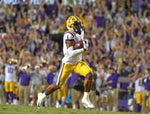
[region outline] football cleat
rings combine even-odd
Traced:
[[[42,93],[39,93],[38,96],[37,105],[38,109],[41,109],[44,101],[46,97],[46,95]]]
[[[82,101],[81,102],[85,108],[89,108],[92,109],[96,107],[90,102],[89,98],[82,98]]]

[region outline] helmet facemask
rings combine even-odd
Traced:
[[[82,23],[79,19],[77,22],[76,20],[73,24],[73,28],[76,33],[81,34],[81,31],[83,27]]]

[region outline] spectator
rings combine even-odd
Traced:
[[[96,101],[96,105],[95,105],[97,110],[99,110],[100,106],[100,97],[102,86],[104,85],[103,80],[103,78],[102,78],[104,74],[104,68],[103,70],[104,66],[103,65],[99,65],[97,68],[97,73],[96,71],[97,76],[96,83],[96,94],[97,96]]]
[[[129,98],[127,87],[130,85],[127,83],[124,82],[120,83],[120,88],[119,92],[121,92],[120,95],[121,99],[126,100],[128,100],[128,96]]]
[[[120,76],[125,77],[129,76],[128,75],[128,73],[125,69],[125,65],[122,65]]]
[[[28,11],[28,13],[31,18],[31,19],[35,21],[37,16],[37,12],[35,8],[34,9],[34,5],[31,5]]]
[[[42,88],[42,85],[46,84],[45,83],[45,77],[40,71],[40,66],[36,65],[35,65],[34,69],[36,69],[30,73],[31,77],[31,80],[33,88],[33,105],[35,106],[36,105],[37,97],[38,93],[43,91],[44,88]]]
[[[3,21],[5,21],[5,18],[6,14],[4,2],[3,1],[0,5],[0,19]]]
[[[101,10],[98,10],[98,11],[95,16],[96,17],[94,17],[97,23],[97,28],[102,28],[103,30],[104,26],[104,18],[103,14]]]
[[[92,84],[90,94],[90,98],[91,102],[95,105],[93,106],[96,106],[96,82],[97,76],[96,71],[96,67],[93,66],[92,68],[93,74],[93,78],[92,76],[93,80],[92,78]]]
[[[69,79],[68,81],[70,90],[71,90],[72,102],[72,108],[75,109],[79,109],[77,108],[83,109],[83,107],[81,103],[81,98],[84,91],[83,82],[82,77],[83,79],[83,77],[75,73],[73,73]],[[79,107],[78,105],[79,102]]]
[[[1,20],[3,19],[0,18],[0,31],[3,32],[4,32],[5,26],[5,22]]]
[[[56,66],[52,66],[54,65],[48,67],[51,67],[49,68],[50,72],[48,74],[46,78],[47,82],[47,86],[55,82],[56,82],[57,78],[57,70]],[[57,96],[57,92],[53,92],[50,96],[49,94],[49,106],[51,107],[55,107],[56,105]]]
[[[29,101],[29,92],[31,85],[31,78],[27,73],[27,67],[29,66],[23,66],[20,70],[19,74],[20,76],[20,82],[19,93],[19,97],[20,103],[24,105],[28,105]]]
[[[4,104],[5,102],[5,96],[4,85],[5,81],[4,68],[1,68],[0,81],[0,94],[1,92],[0,97],[1,104]]]
[[[146,101],[149,101],[150,87],[149,89],[150,85],[149,86],[150,82],[150,75],[149,71],[150,73],[149,69],[145,69],[145,76],[142,77],[141,84],[143,85],[144,83],[145,89],[143,93],[143,97],[142,108],[141,112],[144,113],[146,112],[145,108],[146,110],[146,107],[150,107],[146,105],[148,105],[148,102]]]
[[[104,75],[100,75],[102,76],[100,77],[103,81],[103,84],[100,89],[100,97],[102,104],[101,110],[106,111],[104,110],[108,110],[108,107],[106,103],[108,103],[108,91],[109,87],[107,86],[105,86],[105,82],[106,82],[110,75],[109,70],[108,71],[105,67],[104,70]]]
[[[120,66],[119,64],[117,71],[115,72],[114,68],[110,68],[110,73],[111,75],[107,80],[105,84],[109,86],[108,87],[111,89],[109,90],[108,91],[108,101],[109,111],[112,111],[113,108],[114,111],[118,111],[118,88],[117,87],[118,79],[120,75]]]

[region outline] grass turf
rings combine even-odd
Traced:
[[[71,109],[59,108],[60,109],[56,108],[43,107],[43,108],[39,110],[36,106],[28,106],[18,105],[20,106],[16,105],[0,105],[0,114],[134,114],[136,113],[120,112],[113,112],[103,111],[87,110],[80,110],[76,109],[76,110]]]

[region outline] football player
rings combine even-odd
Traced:
[[[58,89],[63,85],[64,85],[70,73],[74,72],[85,77],[84,86],[84,95],[81,101],[85,108],[94,108],[94,105],[90,102],[89,97],[89,92],[91,87],[92,79],[92,71],[90,67],[84,62],[82,60],[82,53],[88,50],[89,44],[87,43],[89,42],[84,40],[83,39],[84,34],[83,27],[81,20],[76,16],[71,16],[67,18],[66,24],[68,31],[66,31],[63,37],[63,51],[64,55],[58,76],[57,81],[57,82],[50,85],[49,85],[44,93],[39,93],[38,95],[38,99],[37,104],[38,108],[41,108],[43,102],[47,95],[51,94],[54,91]],[[74,47],[73,47],[76,42],[80,41],[82,40],[84,41],[83,42],[83,48],[74,50]]]
[[[144,87],[141,83],[142,75],[143,77],[143,72],[138,73],[140,72],[138,71],[139,69],[135,71],[135,79],[134,77],[135,83],[135,92],[136,104],[137,112],[141,112],[141,109],[143,98]]]
[[[17,88],[15,88],[17,81],[17,77],[18,79],[17,74],[17,70],[18,60],[16,59],[11,59],[13,63],[12,66],[16,68],[15,69],[13,73],[13,94],[15,95],[16,94],[16,90],[15,89]]]
[[[147,111],[145,110],[149,108],[148,103],[149,101],[150,103],[150,69],[146,68],[144,72],[144,76],[142,77],[141,84],[144,85],[145,89],[144,88],[143,96],[142,109],[142,113],[145,113]]]
[[[6,99],[6,104],[10,104],[9,103],[8,99],[9,101],[9,95],[10,93],[11,100],[11,104],[13,104],[13,100],[14,96],[13,91],[14,93],[14,77],[16,74],[15,75],[16,71],[16,67],[17,66],[13,65],[13,61],[11,58],[7,60],[7,64],[5,64],[5,85]]]

